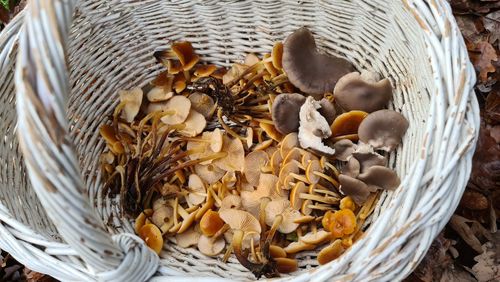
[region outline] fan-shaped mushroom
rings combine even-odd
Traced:
[[[361,205],[367,200],[371,192],[366,184],[363,182],[347,175],[341,174],[339,177],[340,187],[340,191],[344,194],[350,196],[354,200],[356,204]]]
[[[319,102],[315,101],[312,97],[308,97],[300,110],[300,123],[298,136],[301,147],[305,149],[310,148],[323,153],[330,154],[334,154],[335,150],[323,144],[322,139],[328,138],[332,134],[329,125],[324,117],[316,110],[320,108]]]
[[[318,109],[319,113],[327,120],[328,124],[333,124],[331,123],[335,120],[336,114],[336,110],[334,104],[329,100],[325,98],[323,98],[319,101],[321,108]]]
[[[321,53],[317,50],[315,40],[310,30],[303,26],[288,36],[284,42],[283,49],[282,65],[291,83],[302,91],[308,94],[320,98],[325,92],[332,92],[339,78],[348,73],[353,71],[354,69],[351,63],[344,59]]]
[[[261,167],[266,166],[269,161],[269,157],[266,152],[262,151],[253,151],[246,156],[244,164],[243,173],[248,183],[254,186],[258,186],[261,173]]]
[[[355,178],[359,175],[360,171],[360,164],[358,160],[352,156],[351,156],[349,157],[348,157],[346,165],[342,168],[342,174]]]
[[[344,139],[334,143],[333,147],[335,151],[335,158],[341,161],[347,161],[347,158],[352,155],[355,151],[357,147],[357,145],[352,142],[352,141],[348,139]]]
[[[369,167],[377,165],[380,166],[387,166],[387,158],[375,152],[372,146],[362,143],[356,148],[352,155],[360,164],[360,170],[359,168],[360,173],[365,172]]]
[[[282,134],[286,134],[297,131],[299,127],[299,112],[301,107],[306,99],[303,95],[296,93],[284,93],[276,96],[276,97],[272,105],[271,115],[272,113],[272,119],[277,130]]]
[[[364,172],[357,177],[362,181],[369,185],[374,185],[383,189],[389,190],[393,190],[397,188],[400,184],[400,180],[395,171],[383,166],[371,166]]]
[[[379,81],[375,81],[367,80],[366,78],[374,75],[361,75],[357,72],[352,72],[339,79],[334,91],[334,96],[337,103],[346,111],[359,110],[370,113],[384,108],[392,97],[392,87],[390,82],[387,78]]]
[[[405,117],[396,111],[388,110],[381,110],[369,114],[361,123],[359,127],[358,134],[361,141],[370,145],[377,149],[388,151],[391,151],[399,145],[409,125],[409,124]]]

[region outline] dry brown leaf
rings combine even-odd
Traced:
[[[476,280],[471,274],[459,267],[449,267],[444,271],[442,276],[441,277],[440,282],[476,282]]]
[[[489,31],[490,33],[489,43],[493,44],[498,40],[500,39],[500,10],[493,12],[486,15],[483,20],[485,29]]]
[[[479,191],[486,195],[490,194],[493,191],[498,190],[498,183],[500,183],[500,147],[496,142],[494,138],[492,138],[490,133],[483,120],[481,124],[480,132],[475,154],[473,158],[473,164],[471,176],[471,182],[476,186]],[[494,204],[498,206],[498,203]]]
[[[471,210],[484,210],[488,208],[488,201],[486,197],[480,193],[479,192],[471,191],[465,191],[460,202],[460,206],[464,207]]]
[[[474,66],[479,73],[479,77],[480,81],[485,82],[488,80],[488,73],[495,72],[496,70],[491,61],[497,61],[498,59],[495,48],[490,43],[482,41],[478,43],[472,48],[473,49],[469,48],[469,53]]]
[[[499,281],[500,277],[500,261],[498,258],[497,250],[495,244],[491,242],[486,242],[482,247],[483,253],[473,258],[477,263],[472,267],[471,272],[476,278],[478,282],[482,282]]]
[[[500,89],[496,89],[487,96],[484,110],[486,122],[493,124],[493,125],[498,124],[500,124]]]
[[[442,275],[444,270],[450,267],[453,261],[451,257],[447,252],[451,245],[451,241],[444,237],[443,233],[440,233],[436,239],[432,243],[426,255],[407,281],[418,281],[429,282],[438,281]]]

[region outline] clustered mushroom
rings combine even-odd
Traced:
[[[260,57],[249,53],[241,63],[234,63],[229,70],[209,64],[202,64],[190,42],[173,42],[170,49],[155,52],[154,57],[166,68],[147,87],[119,91],[119,102],[109,124],[101,125],[100,132],[108,148],[100,157],[104,180],[104,195],[119,196],[123,214],[135,219],[135,231],[153,251],[159,254],[165,244],[174,243],[183,248],[196,248],[201,254],[226,261],[231,254],[258,278],[262,276],[273,277],[296,271],[299,265],[295,255],[301,251],[318,250],[317,259],[319,264],[325,264],[337,258],[363,235],[361,226],[375,206],[378,190],[395,190],[400,184],[397,174],[389,168],[386,153],[396,149],[408,128],[406,119],[395,111],[383,109],[392,97],[392,88],[388,79],[379,79],[378,74],[366,71],[358,73],[348,61],[319,51],[311,31],[301,27],[284,41],[275,43],[271,52]]]

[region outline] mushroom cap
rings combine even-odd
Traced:
[[[200,221],[199,224],[200,229],[203,235],[209,236],[213,236],[214,235],[223,227],[224,223],[222,219],[220,217],[218,213],[210,209],[205,212]]]
[[[224,197],[221,204],[220,210],[229,209],[240,209],[242,204],[242,201],[240,196],[232,194],[231,194]]]
[[[288,134],[292,132],[296,132],[299,127],[299,114],[300,108],[306,100],[306,97],[300,94],[296,93],[284,93],[276,96],[276,97],[272,105],[271,114],[274,125],[279,132],[283,134]]]
[[[121,90],[118,92],[121,102],[125,104],[125,105],[121,113],[122,118],[123,118],[129,123],[133,121],[135,117],[139,112],[143,97],[143,92],[141,88],[137,87],[128,90]]]
[[[397,188],[400,184],[400,180],[396,172],[384,166],[371,166],[364,172],[357,177],[362,181],[369,185],[374,185],[387,190],[393,190]]]
[[[224,137],[223,139],[224,134],[218,127],[211,132],[207,131],[203,132],[202,137],[203,139],[210,140],[210,147],[212,151],[216,153],[221,151],[222,149]]]
[[[299,224],[294,222],[296,219],[301,217],[300,212],[290,207],[290,202],[285,199],[278,199],[272,201],[268,203],[265,209],[265,221],[268,226],[272,226],[276,217],[280,214],[283,218],[281,223],[278,228],[278,231],[283,234],[287,234],[292,232],[298,228]]]
[[[297,132],[291,132],[285,136],[279,144],[279,154],[281,155],[281,159],[280,161],[287,156],[288,152],[294,148],[298,147],[299,143],[298,136]]]
[[[194,49],[190,42],[186,41],[181,41],[183,42],[174,42],[171,47],[172,50],[175,54],[179,60],[183,67],[183,70],[186,71],[190,70],[199,60],[199,56],[195,53]]]
[[[275,187],[278,181],[278,177],[272,174],[260,174],[259,184],[256,190],[252,191],[241,191],[241,199],[242,205],[247,211],[258,217],[260,205],[261,199],[266,197],[277,198]]]
[[[318,257],[317,257],[319,265],[323,265],[339,257],[345,250],[343,246],[342,245],[341,240],[335,240],[333,243],[324,248],[318,253]]]
[[[296,259],[288,258],[277,258],[273,259],[276,261],[276,268],[279,273],[290,273],[294,272],[298,270],[298,263]]]
[[[346,164],[342,169],[342,174],[355,178],[359,175],[360,171],[360,165],[359,161],[355,158],[351,156],[352,157],[349,157]]]
[[[205,185],[203,181],[198,175],[193,173],[189,175],[188,186],[191,190],[186,199],[191,205],[198,205],[204,202],[206,195],[200,195],[202,194],[206,194],[206,190]]]
[[[266,166],[269,161],[269,157],[267,153],[263,151],[254,151],[250,153],[245,157],[243,172],[248,183],[254,186],[258,186],[261,173],[261,167]]]
[[[161,121],[166,124],[172,125],[179,124],[185,121],[188,116],[190,112],[191,107],[191,103],[189,99],[185,97],[180,95],[176,95],[169,99],[165,104],[163,110],[165,111],[169,111],[171,110],[176,112],[174,114],[166,115],[161,118]]]
[[[152,102],[156,102],[165,101],[171,98],[174,94],[174,92],[170,89],[168,89],[164,87],[153,87],[152,89],[148,91],[147,96],[148,101]]]
[[[195,110],[200,113],[206,118],[210,118],[213,114],[216,108],[215,102],[214,101],[211,97],[206,94],[199,92],[194,92],[188,96],[188,98],[191,102],[191,107]]]
[[[213,242],[211,238],[204,235],[199,236],[198,245],[198,250],[202,253],[208,256],[215,256],[222,252],[225,246],[225,241],[223,237],[221,237],[214,241]]]
[[[195,70],[193,74],[198,77],[207,77],[209,76],[217,70],[217,66],[212,64],[208,64],[206,65],[200,65],[196,66]]]
[[[194,167],[196,174],[206,182],[209,184],[213,184],[220,180],[224,175],[226,172],[223,170],[212,164],[203,165],[199,164],[198,164],[194,166]]]
[[[173,213],[173,209],[169,206],[163,206],[156,209],[154,211],[151,220],[156,226],[160,227],[165,223],[168,218],[172,217]]]
[[[226,223],[230,226],[232,230],[240,230],[246,233],[253,232],[260,234],[261,232],[261,227],[259,222],[253,215],[248,212],[240,210],[232,209],[224,209],[219,212],[219,215],[222,219]]]
[[[331,123],[335,120],[336,114],[336,110],[334,104],[329,100],[325,98],[322,98],[319,102],[321,107],[322,108],[318,109],[319,113],[327,120],[328,124],[333,124]]]
[[[242,171],[243,169],[245,157],[245,153],[243,145],[240,139],[236,138],[231,138],[225,135],[223,137],[223,143],[222,150],[228,154],[225,157],[214,160],[213,164],[226,171],[232,171],[230,172],[238,171]]]
[[[152,224],[146,224],[140,228],[139,233],[139,237],[143,239],[148,247],[149,247],[158,254],[159,254],[163,247],[163,238],[160,230],[156,225]]]
[[[316,172],[323,172],[323,170],[322,168],[319,160],[312,160],[312,162],[311,160],[306,168],[306,174],[305,172],[306,177],[309,182],[309,183],[314,184],[318,183],[321,177],[313,173]]]
[[[390,82],[387,78],[376,82],[365,81],[359,72],[352,72],[339,79],[334,91],[334,96],[337,103],[346,111],[359,110],[370,113],[384,108],[391,99],[392,97],[392,87]]]
[[[309,187],[308,187],[302,182],[300,181],[295,184],[290,193],[290,203],[291,207],[299,211],[301,207],[304,200],[300,198],[300,194],[303,193],[308,193]]]
[[[186,232],[180,234],[176,234],[175,238],[176,240],[176,244],[181,247],[186,248],[193,246],[197,244],[201,235],[201,234],[195,231],[193,227],[192,227],[185,231]]]
[[[388,110],[379,110],[368,115],[361,123],[358,130],[359,139],[363,142],[372,146],[376,149],[379,149],[387,151],[391,151],[399,145],[405,133],[408,128],[409,124],[405,117],[396,111]]]
[[[194,137],[201,133],[205,128],[207,123],[205,118],[203,115],[192,109],[184,122],[185,127],[183,129],[179,130],[179,133],[185,136],[190,137]]]
[[[282,65],[283,47],[283,43],[281,42],[276,42],[273,46],[272,52],[271,53],[272,59],[272,63],[275,69],[280,70],[282,69]]]
[[[285,251],[281,246],[275,245],[270,245],[269,249],[271,257],[274,258],[285,258],[287,255]]]
[[[359,162],[360,166],[360,173],[365,172],[369,167],[377,165],[380,166],[387,166],[387,158],[374,151],[372,146],[362,143],[361,143],[353,153],[352,156]]]
[[[362,205],[368,198],[370,194],[370,191],[367,185],[363,182],[359,180],[344,174],[339,174],[340,191],[346,195],[350,196],[357,205]]]
[[[307,244],[318,245],[330,239],[331,233],[324,230],[319,230],[316,232],[310,232],[301,237],[300,238],[299,240]]]
[[[334,120],[332,124],[331,122],[332,137],[344,136],[345,135],[357,134],[360,123],[364,120],[369,113],[362,111],[355,110],[340,114]]]
[[[343,139],[334,143],[333,147],[335,150],[335,155],[334,155],[337,160],[343,161],[347,161],[347,158],[353,154],[355,152],[357,145],[352,142],[351,140],[347,139]]]
[[[314,95],[319,98],[326,92],[332,92],[338,80],[344,75],[354,70],[352,64],[345,59],[336,57],[318,52],[314,37],[310,30],[305,27],[298,29],[288,36],[284,42],[283,49],[282,65],[291,83],[302,91],[310,95]]]
[[[312,250],[316,248],[316,246],[314,245],[305,243],[299,240],[300,241],[290,243],[287,247],[284,248],[287,254],[293,254],[306,250]]]

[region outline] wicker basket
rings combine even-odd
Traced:
[[[172,40],[186,39],[192,42],[203,60],[226,66],[250,52],[268,52],[273,43],[300,26],[306,25],[315,33],[319,47],[326,52],[348,58],[357,68],[374,70],[390,78],[396,90],[391,108],[403,113],[410,122],[410,127],[398,151],[391,155],[390,162],[404,181],[396,191],[383,194],[376,208],[366,235],[337,260],[319,268],[312,252],[300,256],[301,270],[285,279],[324,281],[397,281],[407,276],[423,257],[434,238],[447,222],[460,199],[470,173],[471,161],[479,126],[479,110],[472,87],[476,79],[461,36],[446,0],[418,1],[357,0],[219,1],[171,1],[93,0],[89,1],[34,0],[0,35],[0,131],[4,136],[0,149],[0,247],[31,269],[65,280],[98,280],[139,281],[151,278],[184,281],[196,277],[214,281],[221,278],[248,280],[254,277],[233,259],[227,264],[205,256],[193,249],[184,249],[167,243],[159,258],[134,234],[130,221],[119,217],[116,201],[102,198],[98,157],[105,145],[98,135],[98,129],[117,104],[117,90],[145,84],[162,70],[151,55],[155,49],[163,48]]]

